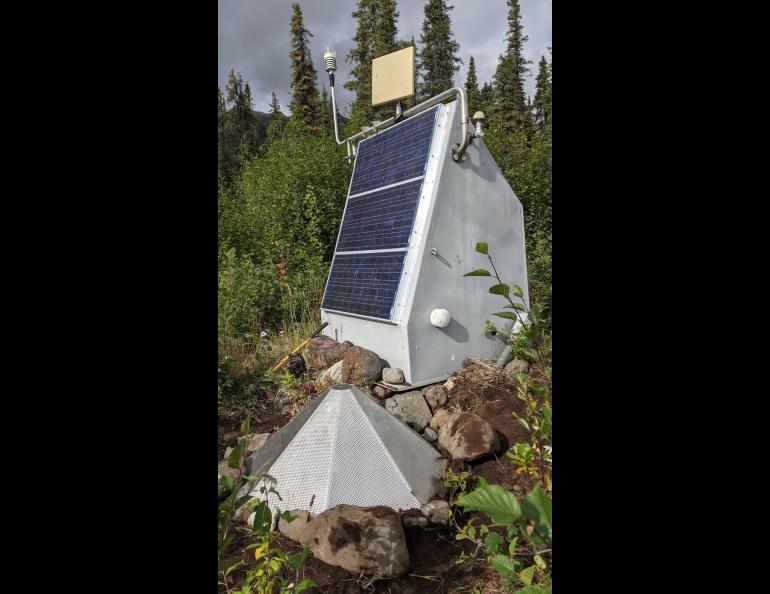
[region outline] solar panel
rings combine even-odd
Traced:
[[[367,194],[349,198],[339,235],[337,252],[350,251],[386,249],[407,247],[409,240],[422,184],[422,178],[412,182]]]
[[[371,138],[362,141],[359,145],[350,191],[350,196],[386,185],[413,178],[424,174],[429,148],[432,138],[435,116],[438,106],[405,120],[402,124],[383,131]]]
[[[399,283],[404,259],[406,251],[362,254],[336,254],[322,304],[323,308],[341,311],[390,320],[391,313]]]
[[[359,143],[347,202],[333,261],[321,308],[387,320],[391,319],[420,196],[439,106],[436,106]]]

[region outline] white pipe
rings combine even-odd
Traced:
[[[473,138],[473,134],[468,132],[469,121],[467,95],[465,88],[459,87],[453,87],[401,113],[399,120],[406,118],[421,112],[455,95],[459,96],[461,112],[462,143],[453,145],[452,150],[453,158],[459,161]],[[369,127],[343,141],[339,140],[336,112],[336,106],[333,82],[330,81],[335,133],[335,137],[337,144],[347,143],[348,157],[355,157],[355,150],[352,145],[353,141],[365,138],[371,132],[376,133],[396,123],[396,117],[392,117],[374,126]]]

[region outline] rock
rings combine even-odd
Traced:
[[[222,460],[218,465],[218,473],[220,477],[226,475],[232,476],[235,479],[238,475],[238,469],[230,468],[228,464],[227,460]]]
[[[324,383],[322,384],[338,383],[342,381],[342,370],[343,362],[344,361],[340,360],[324,371],[319,378],[319,382]]]
[[[278,520],[278,530],[289,538],[300,543],[307,540],[305,534],[309,520],[309,512],[305,510],[292,510],[288,512],[295,518],[290,522],[281,517]]]
[[[411,392],[399,393],[385,401],[385,408],[394,416],[420,433],[430,423],[432,415],[423,395],[420,391],[409,391]]]
[[[378,385],[376,386],[375,386],[372,392],[376,397],[381,398],[383,399],[388,397],[391,392],[383,387]]]
[[[402,384],[405,379],[403,371],[399,368],[393,368],[385,367],[382,371],[382,380],[387,383],[394,384]]]
[[[330,337],[323,335],[313,338],[305,348],[303,354],[307,366],[315,369],[322,370],[341,360],[345,353],[352,345],[348,340],[340,344]]]
[[[439,409],[433,416],[430,422],[430,428],[437,432],[443,424],[451,418],[451,413],[445,409]]]
[[[512,376],[519,373],[528,373],[530,367],[529,363],[525,360],[519,359],[514,359],[506,364],[504,368],[504,373]]]
[[[256,498],[251,498],[240,506],[232,515],[232,521],[238,523],[245,523],[252,514],[253,510],[252,504],[256,506],[255,502],[260,501]],[[252,520],[253,523],[253,517]]]
[[[443,386],[445,390],[448,394],[451,393],[455,386],[455,384],[452,378],[449,378],[445,383]]]
[[[468,412],[449,413],[448,417],[442,420],[438,432],[438,444],[449,453],[453,460],[460,460],[471,462],[476,460],[499,449],[500,443],[494,428],[488,422],[478,415]]]
[[[409,557],[402,522],[398,514],[390,508],[386,507],[363,508],[342,504],[320,514],[301,530],[302,544],[309,547],[315,557],[328,564],[341,567],[355,574],[366,573],[391,578],[402,576],[407,572],[409,565]]]
[[[435,411],[447,403],[447,395],[443,387],[439,385],[432,385],[422,391],[426,401],[429,405],[432,411]]]
[[[417,527],[424,528],[428,526],[429,522],[428,518],[422,515],[418,515],[416,516],[407,516],[403,517],[403,523],[405,527]]]
[[[445,525],[448,523],[450,515],[450,510],[449,505],[446,501],[440,500],[432,500],[421,508],[422,513],[427,517],[427,520],[434,524]]]
[[[432,442],[436,441],[438,437],[437,433],[432,429],[430,427],[426,427],[423,432],[423,436],[427,441]]]
[[[301,355],[293,354],[288,357],[287,367],[288,371],[296,378],[301,377],[305,373],[306,369],[306,365],[304,359]]]
[[[365,383],[380,380],[382,371],[386,364],[376,353],[358,346],[352,346],[346,350],[342,362],[342,381],[352,383]]]
[[[247,449],[247,453],[251,453],[257,450],[265,444],[270,436],[270,433],[254,434],[256,433],[247,435],[248,440]]]

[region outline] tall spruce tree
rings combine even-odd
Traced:
[[[527,100],[524,88],[524,81],[530,62],[524,58],[524,45],[529,38],[523,33],[519,0],[506,0],[509,6],[507,39],[507,47],[505,53],[500,56],[494,79],[495,100],[494,113],[496,125],[501,127],[503,132],[510,132],[517,131],[525,134],[529,137],[531,133],[531,117],[527,109]]]
[[[241,74],[231,70],[228,76],[228,80],[225,91],[224,104],[225,109],[222,136],[222,157],[224,173],[223,177],[226,183],[230,183],[239,170],[243,161],[256,153],[261,140],[261,131],[259,123],[253,108],[251,92],[248,83],[244,83]]]
[[[550,67],[545,57],[546,56],[542,56],[539,65],[539,69],[536,81],[536,90],[533,102],[533,117],[536,131],[542,131],[546,124],[550,119],[551,78]]]
[[[283,136],[286,117],[280,110],[280,104],[274,91],[273,90],[269,106],[270,120],[267,127],[266,140],[266,144],[270,145]]]
[[[469,112],[471,116],[477,111],[481,109],[480,104],[480,94],[475,65],[474,57],[470,55],[468,71],[465,84],[465,88],[468,98]]]
[[[218,169],[218,179],[222,182],[229,182],[229,177],[228,148],[225,135],[227,111],[226,112],[225,100],[220,87],[218,87]]]
[[[371,104],[371,82],[372,76],[371,63],[373,59],[394,51],[404,46],[404,42],[398,42],[396,22],[399,14],[395,0],[358,0],[356,10],[351,14],[357,21],[356,33],[352,39],[357,43],[346,56],[346,60],[352,64],[350,78],[343,86],[356,94],[351,108],[350,131],[354,132],[376,120],[391,116],[392,106],[384,106],[373,108]]]
[[[425,18],[422,27],[421,41],[423,48],[420,53],[420,63],[422,78],[419,91],[419,100],[425,100],[454,86],[453,75],[459,68],[460,58],[455,55],[460,45],[452,38],[451,23],[449,12],[454,8],[447,5],[445,0],[428,0],[424,8]]]
[[[290,109],[294,120],[307,126],[314,131],[319,130],[319,122],[320,110],[316,71],[311,56],[309,44],[310,31],[305,28],[300,4],[294,3],[292,7],[292,14],[290,24],[290,32],[291,50],[289,54],[291,65],[291,96]]]
[[[494,101],[494,90],[492,86],[489,82],[485,82],[481,88],[478,99],[479,109],[485,112],[486,116],[492,108]]]

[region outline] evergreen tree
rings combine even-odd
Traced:
[[[229,182],[229,157],[228,153],[225,133],[227,113],[225,104],[225,100],[220,87],[218,87],[218,169],[218,177],[221,183]]]
[[[373,59],[405,47],[404,42],[397,41],[396,19],[399,17],[395,0],[358,0],[356,10],[351,14],[357,21],[356,33],[353,38],[356,43],[345,58],[352,64],[351,77],[343,86],[356,94],[351,108],[350,131],[354,133],[364,126],[368,126],[375,119],[383,119],[392,115],[392,106],[384,106],[373,108],[371,104],[371,82],[372,76],[371,63]]]
[[[425,100],[454,86],[453,75],[459,68],[460,58],[455,55],[460,46],[452,37],[451,24],[449,12],[454,6],[447,6],[446,0],[429,0],[424,8],[425,18],[422,27],[421,41],[423,48],[420,54],[420,62],[422,73],[422,81],[419,94],[420,100]]]
[[[330,94],[326,91],[325,84],[322,89],[320,108],[320,116],[319,120],[321,133],[325,135],[334,136],[333,111]]]
[[[493,113],[495,125],[500,127],[503,133],[520,132],[528,136],[531,132],[531,117],[527,109],[524,87],[524,79],[530,63],[524,56],[524,45],[528,38],[523,33],[519,0],[507,0],[509,6],[507,40],[506,52],[500,56],[498,65],[494,77],[495,102]]]
[[[314,131],[318,131],[320,111],[317,83],[317,74],[312,61],[309,44],[309,38],[313,35],[305,28],[300,4],[294,3],[292,7],[293,12],[291,17],[290,28],[291,50],[289,54],[291,63],[291,82],[292,96],[290,104],[290,108],[293,119],[307,126]]]
[[[269,106],[269,113],[273,116],[280,113],[280,105],[274,90],[271,96],[271,100]]]
[[[480,104],[480,92],[478,84],[474,59],[471,54],[469,62],[469,66],[465,84],[465,88],[468,97],[469,113],[472,117],[475,112],[481,109]]]
[[[550,68],[545,56],[542,56],[539,65],[539,69],[536,81],[536,90],[533,102],[533,115],[535,126],[537,131],[541,131],[550,119],[551,76]]]
[[[273,90],[269,107],[269,112],[271,116],[267,129],[266,138],[266,145],[271,145],[278,139],[283,137],[286,117],[280,110],[280,105],[278,100],[274,91]]]
[[[488,115],[493,105],[494,101],[494,90],[492,86],[489,82],[485,82],[480,91],[478,101],[479,109],[485,112],[485,115]]]

